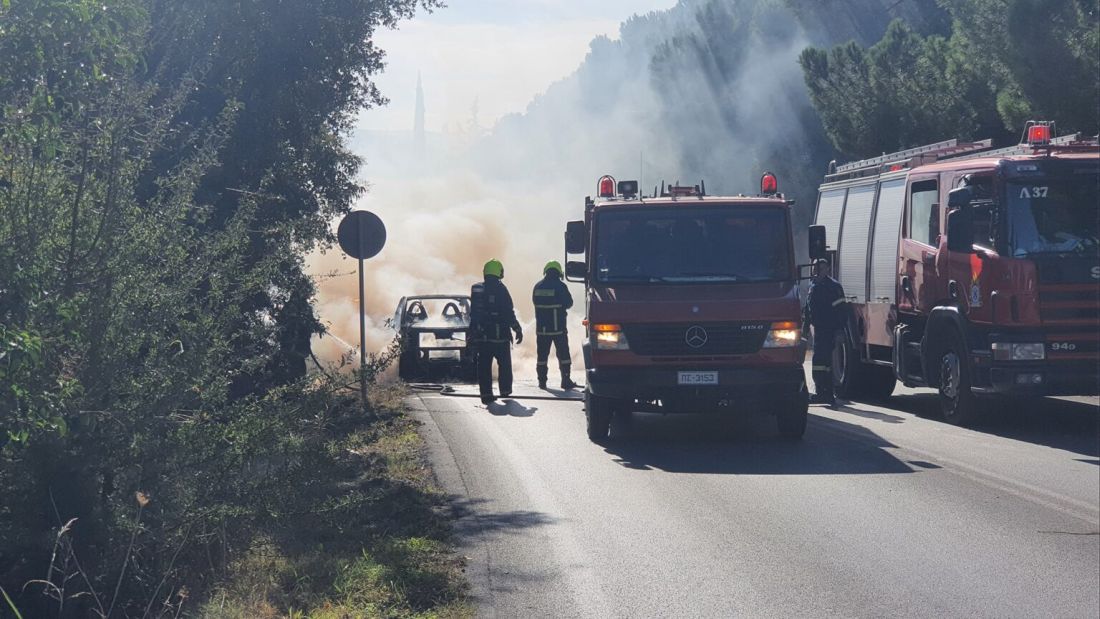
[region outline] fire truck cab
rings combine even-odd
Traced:
[[[594,442],[608,438],[612,417],[644,412],[766,412],[777,415],[779,432],[789,438],[802,437],[806,424],[808,397],[803,367],[804,349],[800,329],[799,272],[792,247],[790,203],[779,193],[775,175],[765,174],[760,196],[707,196],[704,185],[663,187],[648,198],[639,195],[637,181],[615,182],[610,175],[599,179],[597,199],[585,198],[584,220],[569,222],[565,237],[568,280],[586,283],[587,340],[583,347],[587,386],[584,394],[588,435]],[[581,255],[584,259],[569,261],[569,255]]]
[[[979,415],[975,395],[1094,395],[1100,383],[1100,239],[1098,235],[1098,185],[1100,181],[1100,151],[1096,139],[1054,138],[1052,123],[1031,122],[1020,146],[994,150],[989,140],[967,144],[952,140],[831,168],[821,185],[810,240],[810,258],[829,257],[853,308],[847,328],[838,337],[832,366],[838,394],[850,398],[888,396],[898,380],[908,385],[938,388],[943,416],[952,423],[967,424]]]

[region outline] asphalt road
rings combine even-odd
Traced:
[[[934,393],[901,388],[885,406],[856,403],[834,410],[813,406],[806,436],[799,444],[778,440],[771,418],[635,415],[631,425],[613,427],[613,440],[604,447],[588,442],[581,402],[508,400],[485,407],[475,399],[423,394],[412,397],[439,480],[453,499],[460,544],[481,617],[977,616],[1000,617],[1097,617],[1100,613],[1100,409],[1096,398],[997,403],[991,419],[976,429],[958,429],[934,418]],[[517,394],[540,394],[532,385],[519,384]]]

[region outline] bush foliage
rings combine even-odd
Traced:
[[[368,78],[382,68],[382,52],[371,44],[372,32],[436,4],[434,0],[322,0],[306,3],[204,0],[1,0],[0,10],[0,221],[0,493],[0,584],[27,616],[159,615],[164,598],[209,587],[256,532],[310,512],[347,515],[348,505],[327,496],[310,497],[298,488],[321,488],[317,475],[336,466],[333,429],[348,405],[335,380],[306,374],[310,337],[322,330],[309,305],[314,286],[304,272],[303,251],[331,240],[327,222],[348,209],[361,190],[355,179],[359,163],[341,141],[357,109],[384,101]],[[389,361],[386,353],[376,358],[373,370]]]

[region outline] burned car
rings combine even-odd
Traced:
[[[476,369],[472,349],[467,348],[467,338],[470,328],[470,297],[466,295],[423,295],[404,297],[399,302],[394,316],[389,322],[402,342],[402,351],[399,361],[399,376],[405,380],[443,379],[474,380]]]

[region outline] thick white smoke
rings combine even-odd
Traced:
[[[674,9],[626,21],[620,41],[598,37],[577,73],[552,85],[521,114],[503,118],[487,135],[431,134],[420,152],[412,133],[361,133],[352,144],[368,163],[363,172],[371,187],[361,206],[380,215],[389,232],[386,249],[367,265],[368,350],[381,349],[394,335],[384,324],[402,296],[421,294],[467,294],[487,259],[500,258],[528,340],[514,350],[520,376],[533,374],[534,328],[530,294],[546,260],[562,260],[565,223],[583,216],[583,197],[594,193],[597,177],[608,172],[621,180],[638,178],[646,193],[663,180],[696,184],[704,175],[709,193],[756,193],[756,178],[779,152],[788,165],[811,165],[797,160],[805,142],[800,123],[809,108],[796,58],[807,41],[789,12],[785,17],[793,32],[763,37],[751,23],[744,31],[753,39],[739,57],[722,48],[710,49],[717,21],[749,11],[780,11],[766,0],[684,1]],[[333,336],[315,341],[315,349],[324,359],[336,359],[358,340],[356,264],[334,251],[311,257],[311,270],[319,276],[336,270],[346,275],[320,279],[316,309]],[[570,285],[576,301],[570,331],[578,377],[584,303],[582,287]]]

